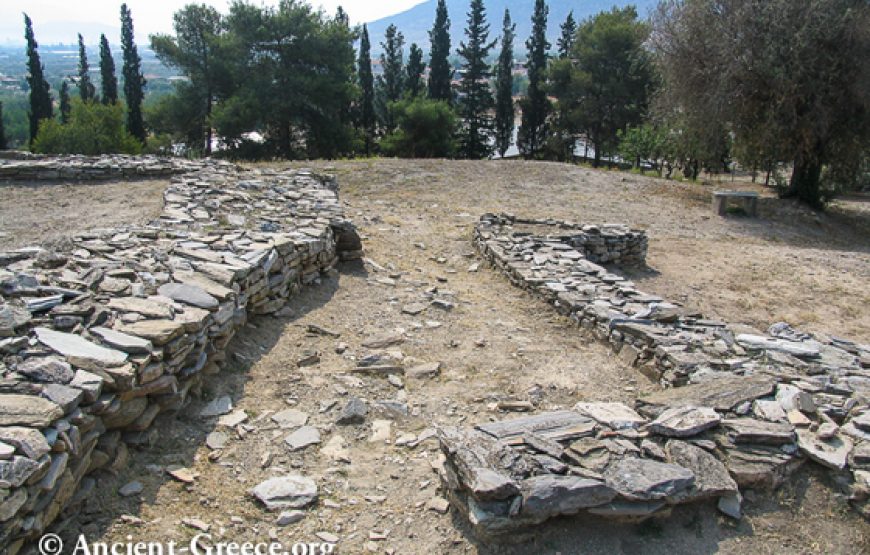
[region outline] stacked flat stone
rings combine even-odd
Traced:
[[[308,172],[244,171],[225,165],[208,165],[205,169],[175,177],[165,196],[165,211],[150,225],[92,231],[72,237],[62,251],[28,248],[0,254],[0,482],[0,548],[14,553],[28,540],[38,537],[59,515],[72,510],[91,493],[96,483],[88,475],[100,469],[118,470],[126,464],[128,445],[148,446],[155,440],[154,419],[160,414],[182,410],[205,376],[218,372],[225,361],[225,346],[251,314],[270,314],[281,309],[303,284],[314,282],[337,263],[341,242],[351,257],[361,248],[351,223],[343,218],[334,181]]]
[[[8,158],[0,158],[0,181],[20,181],[63,180],[85,181],[118,179],[166,177],[187,173],[206,167],[230,169],[235,166],[227,162],[214,160],[191,160],[180,158],[149,156],[109,155],[96,157],[77,155],[62,156],[20,155]]]
[[[656,296],[639,291],[631,281],[592,261],[561,232],[565,223],[534,220],[538,232],[542,226],[552,226],[551,232],[534,234],[518,227],[525,222],[511,216],[484,215],[476,227],[474,241],[481,254],[495,267],[504,272],[514,284],[540,297],[579,325],[585,333],[608,343],[621,360],[672,390],[671,404],[681,404],[691,388],[714,392],[723,386],[725,400],[730,400],[729,390],[759,378],[766,384],[755,397],[740,398],[740,403],[724,403],[714,395],[700,398],[696,406],[719,410],[723,419],[752,416],[756,420],[788,427],[789,442],[772,443],[790,459],[798,452],[839,472],[845,471],[853,502],[864,514],[870,514],[864,502],[867,496],[870,447],[870,347],[839,338],[816,336],[798,331],[783,323],[773,324],[766,333],[743,326],[710,320]],[[796,443],[800,450],[788,446]]]

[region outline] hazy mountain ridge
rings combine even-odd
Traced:
[[[433,23],[437,4],[437,0],[429,0],[402,12],[368,23],[373,53],[381,52],[380,43],[387,27],[394,23],[404,35],[406,44],[417,43],[423,50],[428,52],[430,43],[428,33]],[[615,6],[636,5],[640,17],[645,17],[657,4],[659,0],[556,0],[548,2],[549,11],[547,36],[554,48],[560,31],[559,27],[566,18],[569,12],[573,11],[574,18],[579,21]],[[515,43],[515,52],[520,53],[525,51],[525,41],[531,33],[531,20],[534,4],[533,0],[485,0],[486,13],[490,28],[490,40],[496,39],[500,35],[504,9],[509,9],[517,31],[517,39]],[[447,6],[451,24],[451,47],[454,52],[462,40],[469,7],[469,0],[447,0]]]

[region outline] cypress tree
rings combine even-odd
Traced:
[[[564,22],[560,25],[561,33],[560,37],[557,41],[557,47],[559,58],[564,59],[569,57],[576,37],[577,25],[573,17],[573,11],[571,11]]]
[[[31,146],[37,134],[40,120],[51,119],[53,115],[52,101],[49,84],[44,77],[44,69],[37,50],[38,46],[34,36],[31,19],[24,13],[25,31],[25,36],[27,44],[27,68],[28,72],[27,81],[30,89],[29,124],[30,140]]]
[[[102,104],[115,104],[118,100],[118,88],[117,79],[115,73],[115,65],[107,39],[103,33],[100,40],[100,64]]]
[[[430,72],[428,84],[428,94],[431,99],[445,101],[452,104],[453,97],[451,88],[452,72],[448,58],[450,51],[450,37],[449,32],[450,22],[445,0],[438,0],[434,25],[429,34],[431,44],[430,61]]]
[[[127,108],[127,126],[128,132],[144,144],[146,136],[142,113],[142,102],[144,94],[145,79],[141,72],[141,60],[134,41],[134,37],[132,15],[126,4],[121,5],[121,33],[123,57],[123,65],[122,72],[124,80],[123,86]]]
[[[365,152],[367,156],[372,154],[376,123],[374,100],[374,82],[371,63],[370,40],[366,25],[363,26],[358,59],[358,77],[361,94],[359,112],[359,127],[363,133],[365,144]]]
[[[415,98],[423,93],[423,87],[422,76],[426,66],[422,58],[424,54],[415,42],[410,46],[408,63],[406,67],[406,87],[407,93],[411,98]]]
[[[403,97],[404,88],[403,53],[404,37],[397,29],[395,25],[389,25],[385,32],[385,41],[380,44],[383,50],[380,60],[384,73],[378,77],[377,106],[380,121],[388,132],[393,130],[395,126],[394,118],[389,106],[390,103],[399,101]]]
[[[532,20],[532,33],[526,44],[528,51],[528,58],[527,65],[529,85],[526,97],[521,103],[522,121],[518,134],[518,147],[521,154],[527,158],[533,158],[539,155],[545,143],[547,130],[546,123],[547,117],[550,107],[544,88],[544,82],[547,63],[547,52],[551,45],[546,39],[546,31],[548,8],[543,0],[536,0]]]
[[[6,150],[8,147],[3,119],[3,106],[1,101],[0,104],[0,150]]]
[[[516,26],[512,23],[509,11],[506,9],[504,15],[501,48],[496,69],[495,128],[495,138],[496,150],[502,158],[510,146],[513,133],[515,113],[512,94],[513,86],[513,44]]]
[[[457,53],[463,60],[463,74],[459,89],[460,96],[459,105],[459,114],[462,120],[459,136],[459,154],[467,159],[478,159],[490,156],[492,152],[491,142],[493,130],[493,121],[489,113],[493,106],[493,99],[488,83],[491,73],[486,62],[489,52],[497,41],[488,42],[489,26],[486,22],[485,8],[482,0],[471,0],[465,32],[467,42],[461,42]]]
[[[404,82],[403,69],[404,61],[403,57],[404,35],[398,31],[395,25],[390,25],[385,32],[385,42],[380,43],[383,49],[380,59],[383,71],[381,84],[383,88],[385,99],[390,102],[398,101],[402,96],[404,89]]]
[[[78,72],[79,82],[79,90],[80,96],[83,102],[95,100],[95,88],[91,81],[89,71],[89,65],[83,38],[81,34],[78,34],[79,58]]]
[[[65,125],[69,122],[69,119],[71,110],[71,106],[68,83],[66,80],[63,80],[60,90],[60,115],[61,123]]]

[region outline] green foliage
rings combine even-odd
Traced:
[[[68,83],[66,80],[63,80],[60,90],[60,120],[62,124],[66,124],[69,122],[71,107]]]
[[[448,59],[451,50],[449,29],[450,23],[445,0],[438,0],[436,11],[436,17],[432,29],[429,33],[431,45],[430,71],[428,85],[428,97],[435,100],[442,100],[452,104],[453,96],[451,85],[453,69]]]
[[[195,96],[202,106],[197,107],[191,106],[191,111],[196,117],[185,118],[190,128],[184,132],[191,150],[203,152],[207,155],[211,153],[211,113],[220,78],[224,70],[221,60],[219,39],[222,29],[222,18],[220,13],[211,6],[190,4],[173,14],[175,35],[154,35],[150,37],[152,49],[160,60],[170,66],[178,68],[191,80],[191,86],[199,90],[197,95],[187,94],[184,98],[191,102]]]
[[[84,103],[79,99],[73,99],[69,123],[62,124],[54,120],[43,120],[36,138],[33,143],[33,151],[46,154],[74,154],[95,155],[111,153],[139,154],[141,150],[141,143],[125,130],[124,111],[122,105],[104,105],[96,103]]]
[[[653,20],[655,30],[651,44],[664,80],[659,111],[665,116],[676,115],[689,135],[697,138],[702,151],[714,152],[733,139],[733,151],[744,165],[772,171],[781,162],[789,162],[794,168],[786,194],[815,207],[822,207],[826,198],[823,175],[858,175],[851,169],[870,146],[870,71],[866,62],[870,57],[870,4],[864,0],[771,0],[764,2],[701,0],[685,1],[669,0],[661,4]]]
[[[29,134],[31,145],[35,138],[42,120],[53,118],[53,108],[49,85],[44,76],[44,67],[41,62],[38,52],[38,44],[35,39],[30,18],[24,13],[25,31],[25,36],[27,44],[27,69],[28,73],[27,82],[30,92],[29,123]]]
[[[354,135],[347,112],[358,93],[353,78],[354,65],[353,34],[344,21],[331,19],[303,3],[281,2],[275,7],[258,6],[239,1],[231,4],[221,41],[221,56],[226,69],[219,83],[218,101],[212,115],[213,126],[235,151],[254,154],[258,158],[271,157],[294,158],[299,157],[328,158],[350,152],[353,147]],[[266,141],[257,147],[245,141],[244,134],[255,131],[262,135]]]
[[[13,95],[3,95],[0,99],[2,101],[4,109],[2,117],[8,148],[21,148],[28,144],[29,136],[29,123],[28,112],[29,100],[28,95],[18,94]]]
[[[406,94],[412,98],[421,95],[424,91],[424,86],[422,78],[426,66],[422,59],[423,54],[421,49],[414,43],[410,47],[408,63],[406,67]]]
[[[103,104],[115,104],[118,100],[118,87],[117,78],[115,74],[115,65],[109,45],[105,35],[101,35],[100,44],[100,65],[101,83],[101,99]]]
[[[649,34],[649,26],[638,19],[636,9],[629,7],[602,12],[580,24],[570,58],[556,61],[550,71],[550,91],[557,99],[558,121],[557,128],[568,143],[582,133],[595,145],[595,166],[599,165],[603,153],[615,150],[618,144],[618,131],[641,122],[647,110],[654,74],[647,54],[643,46]]]
[[[396,123],[389,109],[389,105],[400,100],[404,94],[405,84],[403,50],[404,38],[394,25],[389,25],[385,32],[385,41],[380,44],[383,50],[380,61],[383,72],[377,79],[376,96],[376,107],[381,125],[388,131],[393,131]]]
[[[373,152],[376,127],[374,81],[371,64],[370,40],[367,27],[364,23],[360,43],[360,47],[357,65],[358,79],[358,86],[360,91],[357,127],[362,135],[364,152],[368,157]]]
[[[5,127],[3,117],[3,105],[0,101],[0,150],[6,150],[8,147],[6,136]]]
[[[466,41],[461,42],[457,54],[461,57],[463,73],[459,88],[459,105],[458,109],[461,122],[459,133],[459,156],[469,159],[480,159],[490,156],[493,148],[491,142],[493,131],[493,119],[490,113],[494,103],[488,82],[491,76],[486,60],[496,41],[489,41],[489,26],[486,21],[485,7],[482,0],[471,0],[470,9],[465,30]]]
[[[650,162],[658,172],[660,160],[669,159],[671,154],[671,145],[667,131],[650,123],[646,123],[638,126],[629,127],[618,132],[619,144],[619,155],[624,161],[631,163],[633,167],[639,169],[643,162]]]
[[[126,4],[121,4],[121,33],[123,57],[123,64],[122,73],[124,80],[123,86],[127,108],[127,130],[143,144],[147,138],[142,113],[142,104],[146,82],[141,71],[141,60],[134,39],[132,15]]]
[[[396,131],[384,137],[381,142],[382,150],[386,155],[413,158],[451,157],[455,151],[454,136],[456,125],[456,117],[450,106],[444,101],[433,100],[421,97],[416,97],[391,104],[390,108],[393,112],[398,126]]]
[[[577,27],[576,21],[574,20],[573,11],[570,11],[564,22],[560,26],[561,33],[560,37],[557,41],[557,47],[558,57],[563,59],[569,57],[572,51],[575,40]]]
[[[79,59],[78,70],[78,82],[79,92],[81,100],[85,102],[95,100],[96,90],[90,79],[89,65],[83,38],[81,34],[78,34]]]
[[[191,83],[187,82],[182,82],[177,84],[173,93],[162,97],[154,103],[145,107],[145,116],[151,130],[157,134],[170,137],[176,144],[181,145],[181,151],[185,154],[191,156],[202,155],[204,150],[203,134],[202,125],[206,118],[204,111],[205,107],[205,101],[203,91]]]
[[[495,99],[495,140],[496,150],[502,158],[510,146],[512,138],[515,118],[515,110],[513,100],[513,86],[514,82],[512,73],[513,65],[513,44],[516,26],[512,23],[509,10],[505,9],[501,41],[501,47],[495,73],[496,88]]]
[[[539,157],[546,141],[547,131],[547,117],[551,107],[545,91],[545,74],[547,66],[547,52],[551,45],[546,39],[546,32],[548,9],[544,0],[536,0],[532,20],[532,33],[526,44],[528,51],[527,69],[529,81],[527,94],[520,102],[522,117],[517,140],[519,151],[525,158],[534,158]]]

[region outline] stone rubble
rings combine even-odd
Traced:
[[[578,403],[572,410],[546,413],[467,428],[442,428],[437,432],[446,461],[441,478],[450,498],[482,536],[517,531],[555,516],[584,511],[594,515],[635,520],[664,515],[676,504],[714,498],[723,514],[740,517],[740,488],[776,487],[808,459],[829,468],[846,492],[853,507],[870,519],[870,490],[867,479],[870,468],[870,347],[834,337],[819,337],[797,331],[784,323],[773,324],[766,334],[737,325],[713,321],[636,289],[633,283],[599,264],[605,262],[626,266],[643,265],[646,248],[645,233],[622,226],[585,226],[548,220],[524,220],[511,216],[486,214],[475,228],[474,242],[485,259],[508,276],[513,283],[537,295],[578,324],[584,333],[610,344],[619,358],[668,389],[637,400],[633,408],[617,403]]]
[[[86,496],[75,494],[87,475],[125,459],[126,446],[147,446],[157,439],[152,424],[160,414],[184,411],[206,375],[217,372],[226,363],[225,346],[251,316],[277,313],[304,284],[314,284],[340,260],[362,257],[361,242],[351,223],[344,218],[334,179],[305,171],[244,170],[223,162],[113,156],[98,158],[69,157],[0,162],[0,179],[100,179],[173,175],[160,217],[148,225],[96,230],[76,235],[56,250],[26,248],[0,254],[0,551],[37,538],[58,518],[73,511]],[[298,508],[315,500],[317,487],[307,479],[285,478],[254,491],[270,508]],[[212,399],[200,417],[220,419],[219,426],[236,426],[248,418],[243,411],[233,412],[232,398]],[[225,432],[211,434],[208,447],[219,450],[225,442]]]

